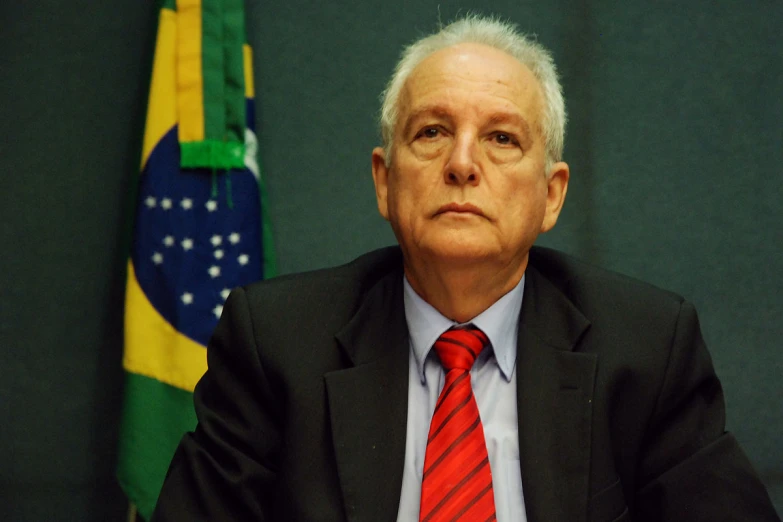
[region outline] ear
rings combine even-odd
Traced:
[[[564,162],[556,162],[551,169],[547,181],[547,195],[545,216],[541,228],[541,232],[546,232],[552,229],[555,225],[565,200],[570,174],[569,166]]]
[[[387,197],[388,193],[388,183],[389,169],[386,165],[384,148],[377,147],[372,150],[372,173],[375,187],[378,209],[381,215],[388,221],[389,218]]]

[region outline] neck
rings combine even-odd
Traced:
[[[434,263],[411,263],[406,259],[404,265],[406,277],[416,293],[446,317],[458,323],[465,323],[479,315],[516,286],[522,277],[526,268],[528,259],[527,254],[522,262],[510,266],[500,267],[496,265],[479,264],[462,266]]]

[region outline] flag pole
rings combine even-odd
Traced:
[[[136,506],[133,502],[129,502],[128,507],[127,522],[136,522],[137,514]]]

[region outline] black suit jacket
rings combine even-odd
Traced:
[[[153,521],[395,521],[400,495],[406,434],[409,342],[403,306],[401,253],[396,247],[370,253],[343,267],[268,280],[232,292],[208,349],[209,369],[194,391],[199,423],[196,431],[184,437],[172,462]],[[526,511],[529,522],[646,521],[778,521],[766,491],[732,435],[725,433],[722,391],[700,333],[694,308],[680,297],[618,275],[584,265],[554,251],[534,248],[530,255],[520,319],[517,364],[520,461]]]

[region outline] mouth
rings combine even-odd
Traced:
[[[463,214],[473,214],[482,217],[486,217],[482,210],[478,207],[469,203],[450,203],[440,207],[435,214],[435,216],[448,213]]]

